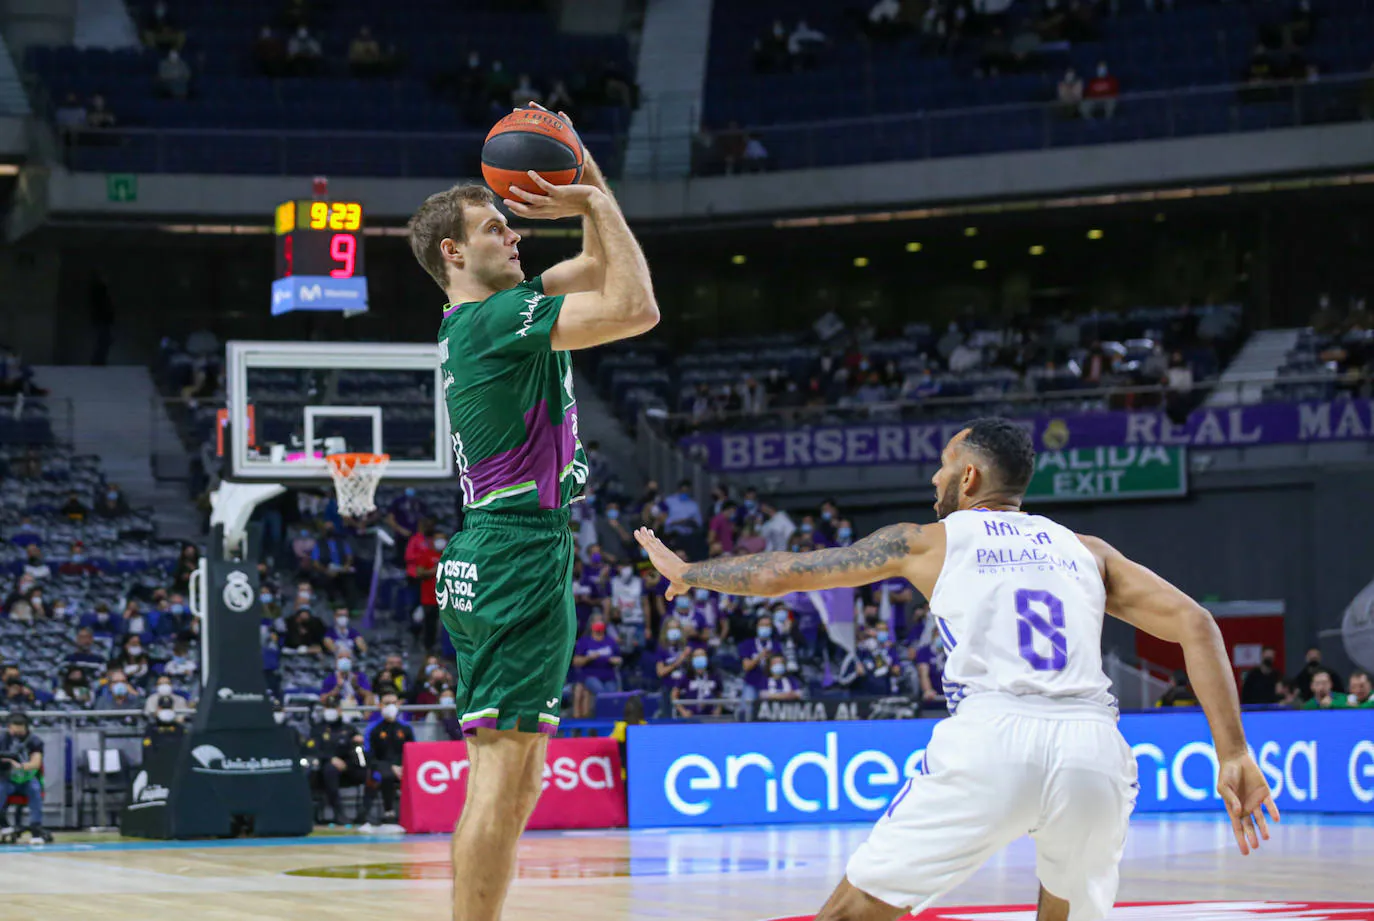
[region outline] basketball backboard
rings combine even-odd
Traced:
[[[325,455],[349,452],[385,453],[391,456],[386,478],[405,480],[441,479],[452,476],[452,461],[437,344],[411,344],[229,341],[226,353],[226,386],[228,410],[226,449],[231,479],[280,482],[327,481],[330,477]]]

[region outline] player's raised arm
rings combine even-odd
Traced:
[[[849,546],[800,553],[778,552],[718,558],[694,564],[685,562],[663,544],[649,528],[635,530],[636,540],[645,548],[655,569],[670,581],[668,600],[692,587],[706,588],[729,594],[748,596],[776,596],[792,592],[865,585],[895,576],[905,576],[918,560],[933,544],[926,532],[940,528],[906,523],[884,527]]]
[[[554,186],[530,170],[531,179],[544,194],[531,193],[512,186],[512,193],[521,196],[523,202],[506,199],[506,206],[519,216],[536,219],[555,219],[577,215],[586,216],[598,239],[606,266],[600,290],[574,293],[566,296],[551,332],[551,348],[556,351],[583,349],[642,334],[657,325],[659,316],[646,259],[618,207],[605,193],[585,184]]]
[[[1238,845],[1243,855],[1259,845],[1260,838],[1270,838],[1262,806],[1276,821],[1279,817],[1271,791],[1260,770],[1248,752],[1234,677],[1222,636],[1211,614],[1179,589],[1144,566],[1129,559],[1101,539],[1080,534],[1080,539],[1099,561],[1106,590],[1106,612],[1149,634],[1182,645],[1188,679],[1208,719],[1219,765],[1218,790],[1231,817]]]
[[[583,216],[582,221],[583,246],[580,254],[557,264],[544,271],[541,276],[545,293],[552,296],[588,291],[600,291],[604,283],[605,271],[605,257],[596,228],[589,216]],[[599,190],[615,203],[614,196],[590,151],[585,151],[583,171],[581,182]],[[560,117],[567,118],[560,112]]]

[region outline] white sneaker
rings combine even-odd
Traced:
[[[357,828],[357,831],[362,834],[373,834],[378,829],[369,822],[365,822]]]

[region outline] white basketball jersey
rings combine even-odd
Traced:
[[[1101,643],[1106,591],[1094,557],[1072,531],[1042,516],[1013,512],[964,510],[943,518],[947,545],[944,563],[929,604],[948,654],[943,673],[944,691],[952,713],[964,697],[987,691],[1088,702],[1115,709],[1116,702],[1102,668]]]

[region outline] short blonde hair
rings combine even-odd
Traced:
[[[428,196],[407,223],[408,238],[412,252],[419,263],[443,290],[447,291],[447,267],[440,248],[441,241],[448,237],[459,242],[466,242],[465,212],[468,207],[482,207],[495,204],[495,196],[486,186],[475,183],[461,183],[448,189]]]

